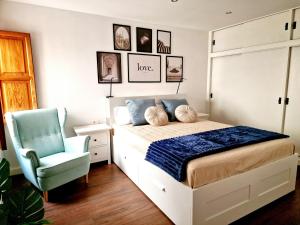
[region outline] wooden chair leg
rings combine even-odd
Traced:
[[[46,202],[48,202],[48,191],[44,191],[46,192],[43,192],[44,200]]]
[[[88,184],[89,180],[88,175],[89,174],[85,175],[85,183]]]

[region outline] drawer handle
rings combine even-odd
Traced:
[[[166,192],[166,188],[165,185],[164,185],[157,181],[153,181],[154,185],[160,190],[163,192]]]
[[[124,159],[127,159],[126,155],[125,157],[124,155]]]
[[[97,140],[98,139],[94,139],[95,143]]]
[[[98,155],[98,153],[94,153],[94,155]]]

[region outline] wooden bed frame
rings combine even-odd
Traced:
[[[165,172],[152,164],[144,160],[144,155],[132,147],[129,142],[114,134],[112,141],[113,151],[113,160],[118,167],[153,201],[175,224],[184,225],[217,224],[215,225],[227,224],[240,218],[294,190],[296,178],[298,155],[295,154],[267,164],[240,174],[236,175],[193,189],[182,183],[177,181]],[[163,95],[159,96],[145,96],[117,97],[108,99],[107,120],[110,124],[114,125],[113,111],[113,107],[125,105],[125,99],[150,98],[181,98],[185,95]]]

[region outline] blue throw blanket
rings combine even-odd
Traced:
[[[234,127],[226,128],[182,136],[153,142],[150,146],[146,155],[146,160],[161,168],[177,180],[182,182],[186,177],[186,166],[189,161],[196,158],[212,154],[229,150],[235,148],[266,141],[288,137],[289,136],[277,133],[244,126],[238,126]]]

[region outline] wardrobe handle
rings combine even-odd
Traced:
[[[295,29],[296,29],[297,25],[297,22],[295,20],[292,25],[292,28]]]
[[[289,103],[289,98],[286,98],[285,100],[285,104],[288,105]]]
[[[278,104],[281,104],[282,100],[282,98],[280,96],[278,99]]]
[[[289,23],[285,23],[285,30],[288,30],[288,27]]]

